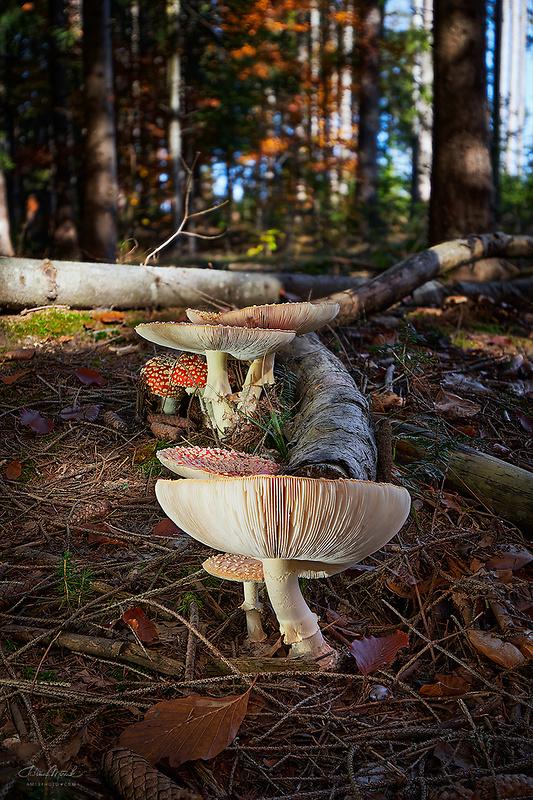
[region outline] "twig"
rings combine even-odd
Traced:
[[[197,629],[199,624],[199,611],[197,602],[193,599],[190,603],[189,612],[189,619],[191,626],[189,630],[185,663],[185,669],[184,674],[185,680],[192,680],[194,677],[194,673],[196,649],[197,639],[192,629],[193,627]]]

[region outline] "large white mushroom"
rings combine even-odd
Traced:
[[[159,480],[156,485],[156,495],[165,513],[180,527],[194,538],[210,547],[261,560],[266,587],[286,643],[291,645],[291,655],[307,655],[319,659],[322,667],[332,667],[336,661],[336,652],[323,638],[316,615],[308,607],[299,589],[298,576],[308,574],[313,577],[332,575],[345,569],[382,547],[397,533],[407,518],[410,508],[410,495],[405,489],[392,484],[383,484],[347,479],[335,480],[273,475],[187,481]]]
[[[295,335],[295,331],[251,328],[172,322],[153,322],[138,325],[135,331],[144,338],[156,344],[195,353],[205,353],[207,364],[207,380],[202,396],[210,419],[214,428],[224,435],[236,420],[234,409],[227,399],[232,393],[227,372],[227,358],[229,354],[237,359],[246,361],[263,358],[291,341]]]

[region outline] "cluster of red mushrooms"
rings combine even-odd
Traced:
[[[216,577],[243,582],[248,638],[254,644],[266,639],[261,623],[258,587],[264,583],[290,657],[304,656],[317,660],[320,669],[332,669],[339,655],[321,634],[317,615],[310,610],[301,592],[298,578],[321,578],[339,573],[384,546],[402,527],[410,511],[410,494],[402,487],[359,480],[298,477],[280,474],[278,465],[271,460],[220,448],[176,447],[160,450],[157,455],[164,465],[183,479],[160,479],[156,485],[156,497],[168,517],[193,538],[214,549],[227,551],[205,561],[203,567]],[[225,436],[241,413],[249,414],[259,400],[263,387],[274,383],[273,367],[275,352],[295,337],[327,325],[338,313],[338,304],[291,303],[250,307],[221,314],[188,309],[189,323],[157,322],[137,326],[137,333],[154,343],[206,356],[205,383],[194,377],[192,385],[200,391],[211,426]],[[227,372],[227,356],[252,362],[235,404]]]

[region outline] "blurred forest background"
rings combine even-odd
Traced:
[[[174,232],[188,212],[186,231],[200,236],[179,237],[160,257],[200,259],[204,253],[236,254],[247,258],[277,255],[311,257],[319,253],[357,254],[368,241],[382,249],[383,267],[402,252],[462,235],[502,229],[509,233],[531,232],[533,225],[532,138],[527,116],[528,29],[532,17],[524,0],[224,0],[39,0],[13,3],[0,14],[0,254],[102,261],[139,261]]]

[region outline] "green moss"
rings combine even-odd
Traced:
[[[84,325],[93,323],[93,319],[89,311],[80,311],[56,309],[47,309],[23,316],[9,317],[4,318],[1,325],[9,341],[16,341],[27,338],[38,338],[68,336],[73,335],[78,332],[84,331]]]

